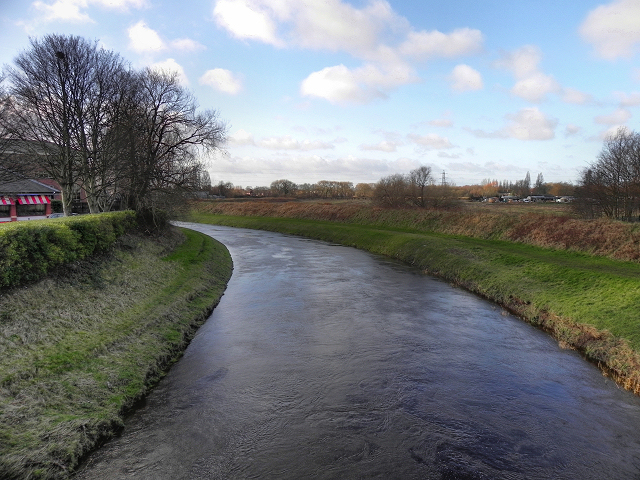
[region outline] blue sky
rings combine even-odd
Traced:
[[[640,102],[640,0],[453,0],[449,2],[396,0],[203,0],[177,2],[173,0],[3,0],[0,6],[0,63],[7,64],[29,45],[29,38],[51,33],[81,35],[121,54],[133,66],[178,70],[184,83],[194,94],[202,108],[216,108],[228,126],[229,139],[223,153],[208,160],[212,182],[231,182],[238,186],[262,186],[282,177],[301,184],[326,180],[372,183],[389,174],[405,173],[422,165],[430,166],[438,180],[445,171],[447,180],[459,185],[478,184],[484,179],[516,180],[542,173],[546,182],[576,181],[581,170],[596,159],[606,135],[623,126],[636,131]]]

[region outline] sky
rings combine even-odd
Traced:
[[[480,184],[483,180],[514,181],[542,174],[546,182],[577,182],[581,171],[596,160],[606,137],[622,126],[635,131],[640,113],[640,0],[421,0],[43,0],[1,0],[0,5],[0,65],[11,64],[17,54],[29,48],[29,39],[52,33],[82,36],[118,53],[135,68],[148,67],[178,71],[182,84],[194,94],[201,109],[215,109],[228,128],[228,140],[219,152],[205,159],[213,183],[228,182],[244,187],[266,186],[280,178],[303,184],[327,180],[370,184],[392,174],[403,174],[424,165],[431,167],[435,178],[458,186]]]

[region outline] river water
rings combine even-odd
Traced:
[[[213,236],[227,246],[234,260],[234,272],[222,300],[179,361],[129,420],[122,435],[91,456],[78,479],[369,479],[640,479],[640,399],[619,388],[573,351],[561,350],[550,337],[476,296],[392,261],[350,248],[273,233],[196,224],[182,224]]]

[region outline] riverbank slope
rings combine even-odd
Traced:
[[[110,253],[67,265],[53,275],[35,284],[2,292],[0,298],[0,479],[40,478],[53,479],[69,478],[83,456],[121,428],[124,415],[156,382],[184,350],[197,329],[207,318],[223,293],[232,270],[231,258],[225,247],[208,236],[185,229],[172,229],[171,233],[158,237],[124,235]]]
[[[637,233],[623,224],[613,224],[609,231],[603,221],[589,224],[554,214],[525,214],[524,218],[491,213],[483,230],[481,216],[457,211],[433,212],[414,210],[377,210],[360,206],[323,203],[294,205],[244,202],[197,202],[191,212],[192,221],[275,231],[344,244],[396,258],[491,300],[554,336],[563,347],[577,349],[625,388],[640,394],[640,305],[640,264],[635,261],[618,259],[634,255],[632,238]],[[526,239],[552,238],[556,238],[554,248],[524,243]],[[556,231],[543,235],[544,225],[566,225],[566,240]],[[570,240],[575,231],[591,232],[591,240]],[[591,245],[598,234],[611,239],[606,245]],[[504,240],[514,232],[520,232],[520,241]],[[617,241],[611,230],[624,232]],[[454,232],[464,231],[468,235],[444,233],[447,229]],[[585,248],[578,248],[579,241],[585,243]],[[470,231],[479,232],[475,237]]]

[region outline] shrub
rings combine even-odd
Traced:
[[[71,217],[55,221],[43,220],[5,224],[0,227],[0,288],[13,287],[38,280],[56,268],[67,263],[106,251],[110,248],[120,236],[136,228],[135,214],[129,211]]]

